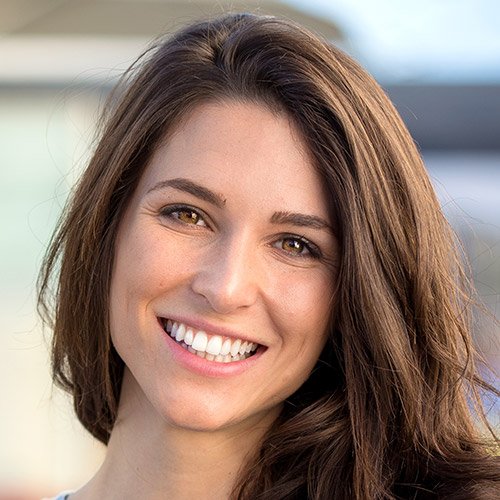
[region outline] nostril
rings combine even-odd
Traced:
[[[241,308],[246,308],[254,304],[258,298],[259,290],[263,285],[259,274],[253,264],[254,255],[252,256],[250,249],[255,246],[250,234],[242,232],[223,239],[225,243],[215,248],[212,256],[198,270],[192,277],[191,290],[217,313],[222,314],[228,314]]]
[[[251,306],[256,301],[256,290],[250,283],[246,283],[233,277],[233,279],[222,282],[221,278],[211,280],[204,283],[197,282],[192,288],[195,293],[203,298],[207,305],[215,312],[221,314],[229,314],[239,309]]]

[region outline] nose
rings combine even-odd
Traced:
[[[256,267],[257,256],[256,255],[257,249],[251,245],[248,237],[241,236],[233,238],[222,239],[217,245],[208,247],[192,279],[191,289],[198,295],[204,297],[214,312],[221,314],[228,314],[242,308],[248,308],[256,302],[261,284]]]

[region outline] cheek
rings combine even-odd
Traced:
[[[334,303],[334,277],[323,270],[315,269],[308,272],[301,272],[281,280],[275,291],[276,300],[280,303],[275,309],[280,311],[281,322],[289,325],[292,331],[301,331],[303,334],[302,338],[304,342],[312,338],[320,340],[324,335],[330,318],[331,309]]]
[[[132,227],[125,232],[117,242],[117,249],[113,277],[113,281],[122,292],[131,295],[151,293],[164,287],[187,266],[180,263],[182,254],[174,249],[167,238],[156,230],[142,230]]]
[[[328,337],[328,327],[331,315],[331,302],[329,298],[332,288],[324,283],[320,294],[316,288],[304,288],[301,293],[297,293],[290,297],[287,309],[288,315],[284,309],[280,319],[279,329],[282,333],[282,343],[281,348],[285,354],[282,358],[279,372],[275,374],[275,381],[281,385],[282,389],[276,396],[276,401],[282,401],[298,390],[309,377],[320,356]]]
[[[288,285],[294,284],[294,286],[285,286],[281,283],[281,296],[279,305],[275,303],[273,320],[281,335],[283,343],[281,347],[288,353],[283,358],[283,365],[279,377],[281,382],[287,390],[293,392],[308,378],[319,357],[327,339],[332,307],[334,303],[333,296],[335,279],[325,271],[315,269],[304,273],[296,273],[287,280]]]
[[[158,288],[158,282],[161,275],[158,271],[162,267],[159,260],[161,254],[154,242],[147,238],[147,235],[137,231],[133,224],[129,224],[119,232],[116,245],[110,292],[110,306],[111,330],[113,337],[119,332],[126,332],[131,325],[136,325],[140,318],[137,314],[138,308],[153,295]]]

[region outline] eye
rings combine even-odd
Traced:
[[[199,226],[207,226],[205,221],[198,211],[188,206],[172,206],[170,207],[166,207],[161,211],[161,215],[168,218],[172,219],[177,222],[188,225]]]
[[[277,241],[274,246],[279,249],[290,255],[305,258],[311,258],[316,259],[320,257],[321,253],[318,247],[303,237],[293,236],[286,236]]]
[[[289,238],[285,238],[287,239],[283,239],[281,245],[282,249],[290,253],[298,254],[302,254],[306,250],[307,250],[305,242],[297,239]]]

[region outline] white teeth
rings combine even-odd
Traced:
[[[204,331],[199,331],[195,333],[192,329],[181,323],[174,322],[171,319],[163,320],[163,325],[166,332],[179,343],[182,348],[188,350],[189,352],[207,360],[222,363],[226,363],[243,360],[249,357],[260,345],[239,339],[233,340],[227,337],[225,340],[219,335],[208,336]]]
[[[221,355],[225,356],[230,353],[231,347],[231,341],[228,337],[228,339],[226,339],[222,345],[220,352]]]
[[[175,337],[176,341],[179,342],[183,340],[185,336],[186,330],[186,328],[184,324],[180,324],[180,325],[177,330]]]
[[[193,331],[190,327],[189,329],[187,329],[184,339],[185,344],[186,344],[189,346],[191,346],[193,342],[194,336]]]
[[[170,336],[173,338],[175,338],[178,327],[178,325],[175,321],[172,326],[172,331],[171,329]]]
[[[206,352],[211,354],[215,356],[220,354],[222,345],[222,338],[219,336],[214,336],[210,338],[206,347]]]
[[[208,341],[208,338],[205,332],[201,331],[197,332],[195,336],[191,347],[197,351],[205,352],[206,350],[207,345]]]
[[[247,343],[246,341],[242,343],[239,350],[239,354],[241,355],[245,354],[246,350],[248,346],[248,341]]]
[[[230,352],[233,357],[237,355],[239,352],[241,342],[239,339],[235,341],[232,344]]]

